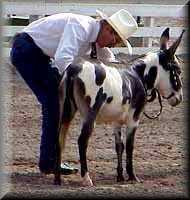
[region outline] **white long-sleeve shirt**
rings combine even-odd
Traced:
[[[67,13],[61,13],[42,18],[33,22],[23,29],[23,31],[29,34],[33,39],[37,46],[39,46],[45,54],[53,58],[58,69],[61,74],[77,57],[82,57],[90,53],[91,47],[91,43],[96,41],[100,28],[100,22],[95,19],[91,17],[77,14]],[[111,61],[115,59],[114,55],[109,48],[97,48],[97,55],[99,60],[106,61]]]

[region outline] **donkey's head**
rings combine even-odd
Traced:
[[[182,92],[181,72],[181,68],[180,66],[177,58],[175,55],[175,53],[181,41],[184,31],[181,34],[177,40],[169,47],[168,48],[169,34],[169,28],[167,28],[162,34],[160,40],[160,48],[159,52],[150,53],[146,56],[144,60],[147,66],[145,74],[147,74],[148,79],[148,82],[151,82],[151,79],[154,83],[154,87],[158,89],[162,97],[168,100],[168,101],[171,106],[175,106],[181,102],[183,93]]]
[[[181,67],[176,56],[175,57],[175,53],[181,41],[184,31],[184,29],[178,39],[168,48],[169,34],[169,28],[167,28],[162,34],[160,40],[159,64],[161,65],[158,86],[157,86],[163,98],[167,99],[170,105],[175,106],[179,104],[182,100],[183,98],[181,77]]]

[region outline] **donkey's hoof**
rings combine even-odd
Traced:
[[[89,173],[86,173],[84,177],[83,178],[82,182],[82,186],[87,187],[92,187],[93,185],[93,183],[89,175]]]
[[[143,181],[141,180],[136,176],[134,175],[132,176],[130,176],[127,180],[128,183],[141,183]]]
[[[123,174],[122,176],[117,176],[117,182],[123,182],[124,180]]]
[[[54,185],[61,185],[61,179],[54,179]]]
[[[85,187],[93,187],[93,185],[92,181],[82,181],[82,186]]]

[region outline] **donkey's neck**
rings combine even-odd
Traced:
[[[152,91],[152,89],[156,87],[158,79],[158,73],[159,59],[157,54],[155,52],[154,54],[150,54],[148,55],[143,59],[137,60],[139,61],[132,66],[131,65],[131,70],[138,74],[139,79],[140,78],[145,89],[148,93]]]

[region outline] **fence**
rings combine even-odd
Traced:
[[[170,32],[171,38],[175,38],[179,36],[181,32],[184,28],[184,24],[179,26],[173,26],[172,21],[176,19],[181,19],[182,21],[186,19],[186,6],[180,5],[173,5],[139,4],[108,4],[98,3],[94,4],[90,3],[56,3],[34,2],[36,3],[28,2],[2,2],[2,8],[3,12],[2,13],[3,17],[7,18],[7,16],[17,15],[20,16],[26,16],[30,19],[34,18],[35,19],[47,15],[49,15],[61,12],[69,12],[82,14],[92,16],[97,16],[96,9],[102,10],[110,15],[118,10],[123,8],[129,11],[134,17],[141,16],[144,20],[143,27],[139,27],[138,31],[132,35],[131,39],[135,38],[140,39],[140,37],[143,41],[140,46],[134,46],[134,43],[132,43],[133,49],[133,54],[137,55],[145,53],[150,51],[154,51],[158,49],[153,42],[155,38],[159,38],[162,32],[166,27],[164,26],[155,26],[155,21],[161,18],[166,18],[170,20],[169,22]],[[3,25],[3,37],[6,38],[11,37],[17,32],[23,29],[25,26],[19,26]],[[123,47],[118,48],[112,48],[112,51],[116,54],[120,52],[124,53],[128,53],[127,48]],[[10,49],[8,44],[4,42],[3,55],[8,57]],[[185,54],[187,48],[181,45],[178,49],[177,54]]]

